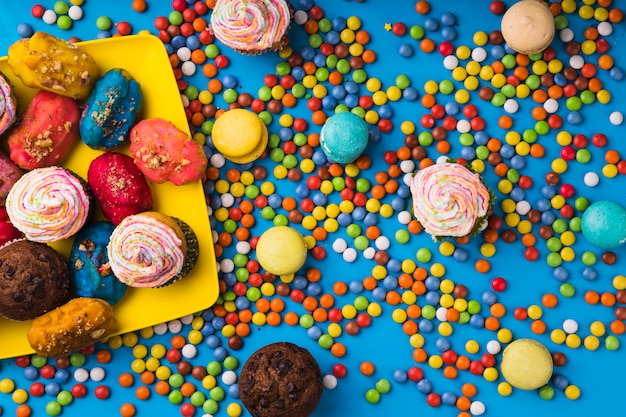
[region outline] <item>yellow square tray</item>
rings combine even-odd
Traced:
[[[157,289],[129,289],[122,299],[113,307],[118,323],[118,334],[127,333],[201,311],[211,306],[217,299],[219,293],[216,262],[205,197],[201,181],[183,186],[176,186],[171,183],[151,184],[156,210],[182,219],[192,227],[199,240],[200,256],[194,269],[183,279],[171,285]],[[143,96],[143,105],[140,118],[160,117],[172,121],[178,128],[189,133],[189,128],[181,101],[180,95],[165,48],[161,41],[153,35],[141,34],[77,43],[80,47],[93,56],[103,73],[112,68],[126,68],[141,85]],[[0,318],[0,359],[33,353],[27,341],[26,335],[30,327],[30,321],[15,322]],[[101,153],[88,147],[79,140],[63,162],[64,166],[85,178],[90,161]],[[0,69],[13,85],[20,110],[24,108],[36,91],[24,86],[19,78],[13,75],[5,57],[0,59]],[[68,258],[72,241],[68,240],[50,244]],[[129,152],[124,147],[121,152]]]

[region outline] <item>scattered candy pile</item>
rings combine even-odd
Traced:
[[[550,383],[537,390],[539,397],[556,403],[579,399],[588,413],[598,404],[584,396],[595,389],[576,368],[585,365],[575,349],[597,352],[614,362],[626,327],[626,277],[620,248],[607,250],[589,245],[582,235],[582,213],[601,196],[626,203],[610,189],[622,186],[626,165],[619,141],[624,117],[614,104],[624,77],[614,35],[623,35],[623,12],[610,0],[549,2],[558,33],[550,49],[531,56],[517,54],[505,45],[496,22],[511,3],[498,0],[474,5],[476,15],[490,14],[482,28],[470,34],[467,27],[480,27],[447,2],[400,1],[401,22],[359,18],[373,2],[353,6],[354,14],[343,16],[310,0],[293,1],[296,10],[291,30],[292,45],[273,55],[241,57],[217,44],[207,27],[212,1],[173,0],[171,9],[154,18],[153,27],[144,27],[164,41],[195,140],[204,144],[210,162],[205,185],[219,266],[220,298],[215,306],[197,314],[121,336],[54,362],[33,356],[3,362],[0,372],[0,398],[11,398],[17,417],[68,412],[85,398],[109,399],[121,416],[141,415],[142,410],[173,410],[162,404],[172,403],[182,415],[244,415],[237,393],[237,373],[249,352],[272,340],[288,337],[311,350],[323,369],[325,387],[342,393],[332,398],[381,405],[327,405],[319,414],[358,409],[367,414],[396,412],[393,395],[411,394],[418,409],[425,402],[438,411],[421,409],[425,415],[513,415],[520,402],[538,399],[533,391],[500,401],[515,391],[499,374],[500,353],[510,341],[523,336],[537,338],[549,347],[556,369]],[[481,173],[495,194],[497,203],[485,229],[476,237],[433,242],[412,216],[409,183],[415,171],[451,157]],[[230,108],[252,109],[269,126],[268,152],[257,162],[237,166],[215,151],[210,138],[215,117]],[[255,257],[255,246],[264,229],[281,225],[296,227],[304,236],[311,255],[299,273],[276,277],[262,269]],[[329,163],[319,146],[319,130],[331,114],[350,110],[368,122],[370,141],[364,155],[350,164]],[[57,1],[51,9],[35,5],[31,15],[66,31],[72,28],[60,18],[82,19],[81,1]],[[94,37],[130,34],[133,28],[128,22],[84,15],[95,22]],[[159,6],[135,0],[133,10],[148,13]],[[389,334],[385,352],[364,348],[368,343],[377,344]],[[262,62],[275,65],[268,74],[249,72]],[[18,34],[26,37],[33,26],[20,24]]]

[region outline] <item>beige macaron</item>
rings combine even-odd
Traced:
[[[539,388],[547,384],[552,376],[553,368],[553,362],[551,354],[544,345],[532,339],[519,339],[510,343],[503,352],[500,367],[501,372],[506,381],[514,387],[524,390],[531,390]]]
[[[501,22],[501,32],[504,39],[510,47],[518,53],[530,55],[541,52],[549,46],[555,35],[555,30],[554,17],[548,7],[542,2],[538,0],[521,0],[511,6],[505,13]]]

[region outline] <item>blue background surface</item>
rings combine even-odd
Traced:
[[[456,416],[459,411],[453,406],[430,407],[414,382],[393,383],[393,372],[420,365],[436,393],[452,392],[458,395],[463,382],[472,382],[479,388],[475,400],[484,402],[487,416],[578,415],[619,413],[626,366],[622,348],[609,352],[602,343],[597,351],[554,344],[550,339],[550,330],[562,327],[563,320],[571,318],[579,322],[579,336],[588,336],[590,323],[597,320],[608,324],[613,318],[613,308],[586,304],[582,295],[588,290],[616,292],[611,283],[614,276],[626,273],[625,247],[616,248],[617,262],[611,267],[600,262],[601,250],[589,246],[579,232],[574,247],[576,260],[564,265],[577,292],[573,298],[559,297],[559,306],[543,310],[548,332],[535,336],[530,329],[531,320],[519,321],[513,317],[513,309],[541,303],[543,293],[559,293],[560,282],[553,277],[553,269],[544,260],[549,252],[540,238],[537,243],[541,258],[533,263],[524,259],[520,240],[508,245],[499,239],[489,273],[480,275],[473,267],[484,239],[479,235],[463,247],[469,251],[469,260],[461,263],[439,254],[438,247],[427,234],[413,235],[407,244],[398,244],[393,237],[396,231],[405,227],[393,217],[379,220],[379,227],[392,241],[388,254],[395,260],[414,259],[418,248],[430,248],[434,257],[425,267],[440,261],[446,268],[445,277],[470,288],[468,299],[480,300],[495,276],[505,277],[509,287],[496,298],[508,309],[500,324],[512,331],[515,338],[532,337],[544,343],[551,352],[563,351],[568,359],[566,366],[554,369],[583,391],[579,400],[568,400],[559,388],[551,401],[541,399],[536,391],[514,391],[510,397],[499,396],[496,383],[462,370],[454,381],[444,378],[440,370],[413,361],[408,338],[390,316],[395,307],[381,302],[383,314],[357,336],[342,335],[336,340],[345,344],[349,353],[343,358],[335,358],[298,326],[254,327],[239,351],[228,350],[243,363],[252,352],[270,342],[288,340],[310,349],[319,363],[323,374],[330,374],[334,363],[344,363],[349,371],[334,390],[327,389],[313,416],[386,415]],[[427,18],[439,19],[444,12],[453,12],[457,18],[455,46],[466,45],[473,48],[472,36],[479,30],[488,33],[499,28],[500,17],[489,12],[489,1],[459,1],[431,2],[431,12],[425,16],[415,13],[415,1],[317,1],[328,18],[358,16],[372,37],[368,48],[377,52],[378,60],[365,68],[369,76],[380,79],[384,89],[393,84],[397,75],[405,73],[422,96],[424,82],[451,79],[450,72],[443,68],[441,54],[420,52],[418,42],[408,36],[398,37],[384,28],[385,23],[403,22],[408,27],[424,24]],[[611,103],[583,106],[584,123],[574,126],[565,122],[561,129],[590,138],[596,133],[605,133],[610,143],[603,149],[588,145],[593,158],[589,164],[571,162],[561,181],[576,186],[576,197],[587,197],[591,202],[609,198],[626,206],[625,180],[622,175],[609,179],[600,174],[605,149],[613,148],[626,154],[624,125],[612,126],[607,118],[611,112],[626,109],[624,83],[612,80],[604,70],[598,76],[612,95]],[[172,12],[170,1],[151,1],[145,14],[133,12],[130,1],[85,1],[85,17],[66,32],[30,16],[31,1],[0,3],[0,54],[6,53],[8,45],[17,40],[16,24],[27,22],[35,28],[66,38],[74,35],[84,40],[97,38],[96,18],[105,14],[115,22],[129,21],[135,34],[143,28],[155,33],[154,18]],[[119,387],[117,375],[130,370],[132,347],[112,350],[114,361],[103,366],[107,377],[102,383],[88,381],[89,395],[64,408],[63,415],[117,415],[120,404],[131,401],[138,409],[137,415],[179,415],[179,407],[153,392],[151,400],[143,402],[134,398],[134,388]],[[309,257],[303,271],[312,266],[321,269],[323,292],[331,292],[333,281],[356,282],[371,274],[374,263],[359,253],[356,263],[348,264],[330,247],[337,236],[350,240],[342,229],[321,243],[328,255],[322,262]],[[421,132],[420,117],[429,112],[417,101],[392,102],[394,129],[368,145],[366,151],[374,165],[361,175],[372,180],[376,172],[388,170],[380,155],[403,146],[404,137],[399,128],[401,121],[412,120]],[[250,57],[237,54],[218,44],[220,51],[231,59],[230,65],[216,76],[221,79],[228,74],[238,77],[237,91],[256,95],[266,74],[275,73],[275,65],[283,59],[273,53]],[[532,177],[535,185],[526,192],[526,200],[535,206],[552,160],[560,155],[555,129],[538,140],[548,151],[544,159],[525,158],[527,165],[521,173]],[[465,341],[477,340],[482,348],[472,359],[480,358],[488,341],[495,339],[495,333],[467,325],[454,325],[454,334],[447,339],[458,354],[465,354]],[[473,91],[470,103],[479,107],[479,115],[486,120],[488,136],[503,139],[505,132],[496,125],[503,110],[481,101]],[[624,22],[616,25],[608,41],[617,66],[624,67]],[[0,379],[12,378],[18,388],[28,389],[31,384],[12,360],[0,361]],[[520,101],[520,111],[514,115],[514,130],[521,132],[535,125],[529,113],[535,105],[530,98]],[[381,377],[392,381],[392,389],[374,406],[363,397]],[[585,280],[580,256],[585,250],[598,254],[597,280]],[[575,13],[567,16],[578,42],[583,40],[582,31],[597,21],[584,21]],[[308,43],[303,27],[293,24],[290,33],[291,45],[296,52]],[[44,406],[55,398],[46,394],[40,398],[30,397],[28,403],[36,416],[46,415]],[[214,350],[202,343],[192,364],[204,366],[214,359]],[[497,195],[496,214],[502,215],[499,202],[508,197],[497,192],[497,179],[489,166],[483,176]],[[439,354],[436,343],[440,336],[436,329],[424,335],[428,354]],[[295,185],[286,179],[275,181],[278,196],[294,195]],[[359,373],[358,365],[367,359],[376,365],[376,373],[370,378]],[[101,384],[111,387],[112,395],[105,401],[94,398],[93,389]],[[582,177],[590,170],[600,175],[600,184],[594,188],[583,185]],[[4,415],[13,415],[16,405],[8,394],[0,394]],[[305,99],[287,112],[311,120]],[[171,334],[139,340],[149,348],[158,342],[168,345]],[[449,132],[449,141],[453,146],[450,156],[459,156],[458,132]],[[407,59],[397,52],[405,42],[414,46],[415,54]],[[208,80],[199,73],[187,81],[203,90]],[[558,35],[552,44],[561,60],[568,60]],[[257,236],[272,223],[258,218],[252,233]],[[216,415],[225,416],[227,404],[239,400],[227,395]],[[267,167],[270,181],[275,164],[267,157],[256,163]],[[356,293],[337,298],[336,306],[353,303]],[[287,300],[287,310],[304,313],[302,306]],[[441,29],[427,34],[439,44],[442,40]],[[93,356],[87,356],[86,369],[99,365]],[[277,115],[269,128],[275,134],[280,128]],[[568,111],[561,99],[559,114],[566,120]],[[453,97],[437,95],[438,103],[453,101]],[[232,257],[236,250],[231,246],[225,250],[224,258]],[[223,224],[212,222],[215,231],[223,231]],[[223,99],[216,94],[216,105],[225,106]],[[71,378],[63,387],[69,390],[74,383]],[[308,133],[321,129],[310,123]],[[430,146],[429,156],[436,158],[436,151]],[[336,192],[328,200],[340,202]],[[488,316],[488,305],[483,303],[483,313]],[[373,301],[371,292],[361,293]],[[596,63],[598,53],[588,58]],[[329,322],[319,324],[324,332]],[[228,339],[219,335],[224,347]],[[427,305],[422,296],[417,304]],[[42,3],[50,9],[52,1]],[[191,330],[187,324],[181,334]]]

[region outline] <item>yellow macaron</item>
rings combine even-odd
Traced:
[[[553,370],[553,362],[551,354],[544,345],[532,339],[519,339],[510,343],[503,352],[500,368],[503,377],[514,387],[524,390],[531,390],[539,388],[547,384],[552,376]]]
[[[254,112],[243,109],[232,109],[225,112],[216,119],[212,131],[212,140],[215,147],[225,158],[239,164],[243,164],[251,162],[260,157],[264,152],[268,142],[268,133],[267,128],[261,120]]]
[[[268,272],[279,276],[292,274],[298,271],[304,265],[307,255],[307,247],[304,239],[300,233],[294,228],[287,226],[274,226],[264,231],[258,240],[256,247],[256,254],[259,264]]]

